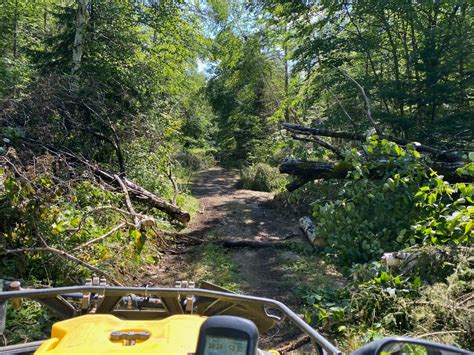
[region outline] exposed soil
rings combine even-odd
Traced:
[[[276,207],[271,193],[237,189],[235,185],[238,179],[238,171],[215,167],[198,174],[192,185],[192,194],[199,199],[201,210],[192,220],[186,232],[194,237],[206,239],[241,239],[261,241],[273,241],[294,240],[303,244],[307,243],[298,226],[298,217]],[[301,280],[301,275],[293,275],[283,268],[286,260],[286,264],[299,257],[295,253],[282,251],[271,248],[234,248],[228,250],[236,267],[236,280],[242,293],[275,299],[283,302],[296,311],[299,307],[298,301],[293,291]],[[193,263],[197,262],[190,246],[189,252],[165,255],[160,264],[159,270],[153,270],[153,285],[168,287],[173,286],[175,281],[193,279]],[[265,335],[262,346],[275,346],[293,338],[299,333],[295,330],[283,325]]]

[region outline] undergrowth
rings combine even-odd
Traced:
[[[93,268],[102,271],[110,283],[130,284],[135,277],[136,271],[141,265],[158,263],[162,251],[169,247],[171,237],[162,236],[157,230],[175,230],[182,227],[162,212],[136,201],[134,207],[136,212],[153,218],[154,226],[143,225],[137,230],[130,222],[123,193],[113,189],[90,176],[88,171],[69,166],[66,162],[48,154],[34,157],[32,163],[24,165],[17,161],[0,169],[0,279],[21,281],[22,287],[33,288],[53,287],[84,284],[85,279],[97,273]],[[11,343],[35,340],[46,337],[44,330],[50,326],[48,313],[32,302],[27,302],[18,310],[8,308],[7,329],[3,343]],[[160,194],[167,200],[171,200],[175,192],[169,177],[169,161],[160,161],[158,152],[143,155],[138,153],[132,157],[136,162],[134,171],[127,175],[152,192]],[[193,214],[199,209],[198,201],[182,189],[178,181],[179,193],[176,204]],[[171,172],[175,178],[184,178],[193,173],[178,165]],[[64,251],[86,263],[81,264],[58,253],[41,250],[46,247]],[[30,249],[21,252],[25,247]]]
[[[346,351],[353,351],[368,342],[390,335],[405,335],[454,345],[474,350],[474,333],[473,298],[474,286],[473,213],[474,188],[472,184],[447,182],[441,175],[426,169],[425,159],[411,145],[404,148],[388,141],[372,137],[362,151],[354,150],[346,153],[346,161],[354,167],[345,181],[320,181],[308,184],[298,191],[281,193],[277,198],[284,206],[293,207],[302,214],[312,213],[318,237],[325,239],[327,246],[322,252],[327,261],[336,265],[351,281],[344,289],[322,284],[317,280],[304,284],[295,291],[302,301],[305,319],[319,329],[337,339],[338,345]],[[389,267],[380,261],[384,252],[404,252],[409,258],[397,267]],[[375,181],[371,175],[377,167],[373,162],[381,159],[392,167]],[[289,267],[296,269],[303,275],[311,270],[309,263],[299,261]],[[472,162],[457,170],[459,175],[474,175],[474,167]]]
[[[252,165],[241,170],[240,175],[240,179],[237,184],[237,188],[259,191],[269,192],[282,190],[287,182],[285,177],[279,173],[278,169],[264,163],[257,163],[259,164]]]

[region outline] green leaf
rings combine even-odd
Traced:
[[[421,279],[417,274],[414,278],[413,283],[414,288],[417,289],[421,287],[422,281],[421,283]]]
[[[135,229],[131,231],[130,234],[131,237],[136,240],[141,237],[141,235],[140,231],[139,231]]]
[[[342,325],[338,327],[337,330],[339,332],[344,332],[347,328],[347,326]]]

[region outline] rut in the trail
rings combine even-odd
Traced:
[[[273,197],[272,193],[236,189],[235,185],[239,176],[236,171],[215,167],[200,173],[193,183],[192,188],[193,195],[198,198],[201,206],[201,211],[194,217],[186,231],[191,235],[201,238],[211,237],[230,239],[251,239],[261,241],[281,241],[290,238],[301,238],[301,233],[298,228],[298,223],[295,216],[284,215],[282,211],[274,208]],[[280,252],[271,248],[243,248],[230,251],[233,260],[237,267],[237,277],[241,291],[248,294],[273,298],[290,304],[294,304],[291,290],[294,286],[281,269]],[[158,273],[154,278],[159,286],[172,286],[175,280],[185,279],[193,262],[187,254],[165,256]]]

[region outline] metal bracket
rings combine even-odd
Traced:
[[[110,338],[111,341],[119,341],[119,340],[123,341],[123,345],[126,346],[131,346],[135,345],[137,340],[142,340],[144,341],[149,339],[151,334],[150,332],[144,331],[130,331],[126,332],[120,331],[115,331],[111,333]]]
[[[89,313],[88,312],[90,305],[90,300],[91,296],[90,292],[84,292],[82,297],[81,306],[81,310],[83,314]],[[85,286],[92,286],[92,279],[88,278],[87,280],[86,278]]]
[[[193,314],[194,310],[194,303],[195,297],[192,295],[183,295],[185,298],[184,303],[185,307],[185,311],[191,313],[189,314]],[[176,281],[175,284],[175,288],[195,288],[195,282],[193,281],[181,280],[183,281]]]

